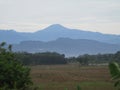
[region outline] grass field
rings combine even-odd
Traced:
[[[81,67],[78,65],[72,64],[74,65],[49,65],[33,66],[31,68],[31,73],[32,79],[35,85],[39,87],[40,89],[41,90],[65,90],[66,87],[67,89],[68,90],[77,90],[77,86],[79,85],[82,89],[83,90],[115,90],[114,86],[113,85],[113,81],[112,83],[108,68],[107,66],[87,66]]]

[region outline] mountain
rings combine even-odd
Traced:
[[[83,39],[96,40],[102,42],[114,44],[120,44],[120,37],[119,35],[103,34],[98,32],[94,32],[86,31],[75,29],[70,29],[65,27],[58,24],[53,24],[55,25],[52,25],[42,30],[38,31],[34,33],[37,38],[35,39],[43,41],[48,41],[55,40],[62,37],[66,38],[79,39]]]
[[[0,30],[0,42],[3,42],[4,41],[8,43],[18,43],[22,41],[29,40],[31,39],[28,37],[27,38],[25,34],[27,33],[23,33],[23,34],[15,31],[13,30]],[[29,34],[30,34],[30,33],[29,32]]]
[[[17,44],[13,45],[13,49],[14,51],[29,52],[33,52],[31,53],[38,52],[44,52],[48,51],[61,53],[66,55],[67,56],[76,56],[84,54],[94,54],[103,53],[101,54],[106,53],[114,53],[120,50],[120,45],[111,44],[100,42],[94,40],[80,39],[76,39],[64,38],[60,38],[52,41],[45,42],[41,41],[24,41],[19,44]]]
[[[98,32],[94,32],[86,31],[75,29],[70,29],[58,24],[54,24],[42,30],[36,31],[38,32],[30,33],[25,33],[17,32],[13,30],[0,30],[0,42],[4,41],[8,43],[21,43],[19,42],[28,40],[35,41],[46,41],[46,42],[55,40],[59,38],[64,38],[79,39],[85,39],[94,40],[107,43],[112,44],[120,44],[120,37],[119,35],[103,34]]]

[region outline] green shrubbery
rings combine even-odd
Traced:
[[[15,59],[14,55],[11,51],[12,47],[11,45],[7,46],[5,42],[4,42],[0,44],[0,90],[26,90],[32,83],[30,76],[29,77],[30,72],[30,68],[23,66],[23,64],[22,64],[18,61]]]
[[[117,90],[120,90],[120,67],[118,63],[114,62],[113,62],[109,64],[110,71],[112,78],[112,80],[115,80],[114,86],[117,88],[119,89]]]

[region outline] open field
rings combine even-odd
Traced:
[[[31,73],[32,79],[35,85],[40,87],[40,90],[65,90],[65,88],[68,88],[68,90],[77,90],[77,87],[79,84],[82,89],[83,90],[115,90],[115,88],[113,86],[113,81],[112,83],[108,68],[107,66],[91,66],[81,67],[78,65],[47,65],[42,65],[40,66],[31,66]]]

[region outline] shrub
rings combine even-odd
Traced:
[[[3,90],[15,90],[13,89],[18,90],[16,89],[21,90],[26,90],[29,86],[30,84],[31,86],[32,82],[29,73],[30,75],[30,68],[29,68],[25,66],[15,59],[14,55],[11,50],[12,50],[12,45],[7,46],[5,42],[4,42],[0,44],[0,89]]]
[[[114,86],[118,88],[118,90],[120,90],[120,67],[118,63],[114,62],[113,62],[109,64],[110,72],[113,80],[115,80]]]

